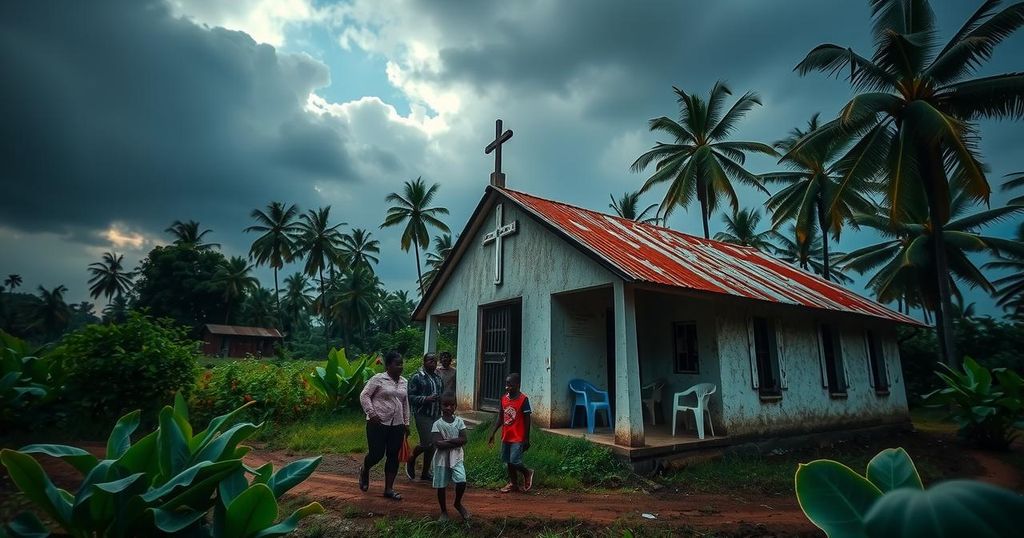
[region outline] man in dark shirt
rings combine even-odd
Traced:
[[[412,376],[408,383],[408,395],[413,417],[419,436],[419,444],[414,449],[406,465],[406,473],[410,480],[415,480],[415,463],[418,456],[424,454],[424,460],[420,480],[432,480],[430,469],[433,451],[431,430],[434,422],[440,417],[440,400],[443,382],[437,372],[437,356],[433,353],[426,353],[423,359],[423,367]]]

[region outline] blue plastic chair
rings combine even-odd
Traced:
[[[587,420],[587,429],[590,434],[594,434],[596,411],[604,409],[609,426],[611,424],[609,396],[607,392],[598,389],[590,383],[581,379],[574,379],[569,382],[569,388],[575,395],[575,400],[570,427],[574,429],[577,408],[582,407],[585,409]]]

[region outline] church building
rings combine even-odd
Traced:
[[[609,393],[611,423],[602,433],[620,454],[658,444],[674,446],[697,437],[691,430],[667,435],[673,416],[673,395],[702,382],[716,385],[710,400],[710,421],[717,441],[907,424],[908,414],[895,331],[899,324],[920,325],[915,320],[757,250],[697,237],[659,226],[639,223],[506,188],[498,169],[449,256],[424,294],[413,317],[426,323],[426,350],[434,351],[440,324],[458,325],[457,395],[460,411],[497,411],[507,374],[521,372],[522,390],[531,397],[534,426],[562,431],[572,423],[574,397],[568,382],[580,378]],[[664,386],[654,417],[644,411],[645,387],[658,383]]]

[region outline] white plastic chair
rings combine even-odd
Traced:
[[[710,397],[717,389],[716,385],[709,383],[700,383],[680,392],[675,394],[673,400],[673,414],[672,435],[676,436],[677,413],[681,411],[684,413],[684,419],[686,411],[693,411],[699,439],[704,439],[704,415],[707,414],[707,420],[710,427],[712,436],[715,436],[711,419],[709,406],[708,404]],[[681,404],[681,398],[691,394],[695,394],[697,402],[695,407]]]
[[[656,425],[656,410],[660,405],[663,395],[663,391],[665,384],[664,380],[658,379],[649,384],[642,387],[641,394],[649,391],[648,396],[642,399],[642,403],[648,411],[650,416],[651,425]]]

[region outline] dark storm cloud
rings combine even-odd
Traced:
[[[0,224],[26,231],[70,231],[85,238],[114,220],[128,221],[151,231],[162,230],[172,220],[231,213],[233,220],[274,196],[285,200],[282,184],[288,179],[289,200],[315,179],[351,180],[355,177],[343,144],[349,136],[338,122],[327,122],[303,111],[309,91],[330,83],[326,67],[308,56],[280,54],[240,32],[204,28],[170,15],[163,3],[128,0],[96,2],[4,2],[0,10],[0,65],[4,66],[4,81],[0,89],[0,173],[5,189],[0,201]]]

